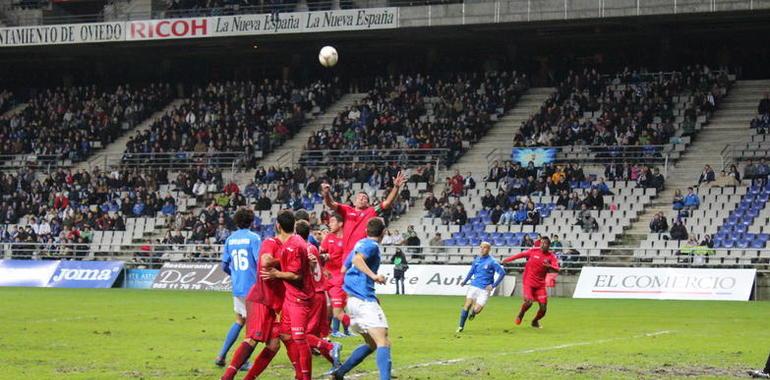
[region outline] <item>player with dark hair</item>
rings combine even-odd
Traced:
[[[546,273],[551,272],[558,272],[560,269],[557,257],[549,250],[550,246],[550,239],[547,237],[541,237],[541,247],[533,248],[502,260],[503,264],[509,262],[525,257],[527,261],[523,275],[523,282],[522,291],[524,300],[519,313],[515,321],[517,325],[521,324],[522,319],[531,306],[533,301],[539,302],[539,309],[531,324],[534,328],[541,328],[539,321],[545,316],[547,309],[547,290],[545,286]]]
[[[261,243],[255,262],[248,262],[253,268],[251,275],[252,285],[246,297],[246,322],[247,330],[244,340],[235,352],[231,361],[222,378],[226,380],[233,379],[237,371],[248,359],[259,341],[267,345],[255,360],[254,364],[249,371],[244,379],[253,379],[264,370],[280,347],[277,325],[275,321],[283,300],[283,285],[280,281],[259,279],[256,274],[258,265],[261,270],[267,266],[276,265],[280,250],[280,242],[270,237]],[[253,213],[247,209],[248,214],[239,210],[234,217],[236,224],[241,230],[235,232],[228,239],[225,245],[226,253],[230,247],[234,247],[242,230],[248,229],[254,219]],[[231,256],[235,258],[233,262],[240,262],[239,266],[243,264],[243,253],[235,251]],[[233,279],[233,288],[239,287]],[[248,231],[248,234],[257,235]]]
[[[347,259],[347,255],[351,254],[353,247],[358,241],[367,237],[366,227],[369,220],[374,217],[381,216],[382,212],[388,209],[399,194],[401,187],[405,184],[407,179],[403,173],[399,172],[393,180],[393,187],[386,198],[377,206],[371,207],[370,202],[369,195],[363,191],[356,194],[353,207],[335,201],[330,194],[330,185],[327,183],[322,184],[322,193],[325,205],[332,210],[337,213],[344,219],[343,234],[343,251],[346,257],[343,257],[343,261]]]
[[[329,335],[329,320],[327,310],[326,277],[324,273],[321,256],[317,248],[308,242],[307,247],[309,261],[310,261],[315,292],[308,320],[306,335],[308,343],[311,348],[315,349],[332,364],[332,370],[340,366],[339,357],[342,346],[340,343],[333,343],[323,339]],[[310,226],[308,222],[304,220],[297,220],[295,224],[295,233],[307,241],[307,239],[310,234]]]
[[[372,353],[376,351],[376,361],[381,380],[391,379],[391,343],[388,336],[388,322],[375,294],[375,283],[385,284],[385,276],[377,274],[381,260],[379,244],[384,234],[385,226],[384,221],[380,218],[372,218],[367,223],[367,238],[360,240],[355,246],[344,265],[347,270],[345,274],[344,287],[350,298],[348,303],[351,319],[351,328],[362,335],[366,343],[355,349],[347,360],[337,369],[330,374],[335,379],[343,379],[345,375]]]
[[[277,279],[283,282],[285,290],[284,299],[281,311],[280,337],[287,349],[287,354],[295,369],[295,379],[308,380],[312,377],[312,357],[306,334],[307,323],[315,291],[307,250],[307,242],[294,233],[295,219],[293,212],[288,210],[283,210],[277,215],[276,222],[277,239],[283,243],[280,255],[280,270],[274,267],[263,268],[260,272],[261,279]]]
[[[246,302],[246,296],[256,280],[256,265],[261,244],[261,237],[249,230],[254,218],[254,214],[250,209],[242,208],[237,211],[234,217],[234,222],[239,229],[229,236],[224,245],[221,261],[223,271],[231,277],[234,308],[235,314],[235,321],[228,332],[224,343],[215,361],[216,365],[221,367],[225,366],[225,359],[228,352],[238,337],[246,320],[247,313]]]
[[[329,296],[331,300],[333,318],[332,321],[332,336],[337,338],[351,335],[349,329],[350,319],[344,310],[347,299],[347,295],[342,288],[344,276],[341,271],[343,263],[344,250],[343,231],[344,219],[338,213],[333,213],[329,218],[328,224],[330,231],[323,240],[320,247],[321,254],[329,255],[324,268],[330,273],[331,277],[329,280]],[[340,323],[344,328],[345,335],[339,333]]]
[[[302,220],[306,221],[310,224],[310,216],[306,209],[299,209],[294,212],[295,218],[297,220]],[[318,247],[320,243],[315,238],[312,234],[306,239],[309,243],[310,243],[316,247]]]
[[[476,315],[480,314],[493,291],[502,281],[506,274],[504,269],[499,262],[490,256],[491,244],[483,241],[480,245],[480,254],[475,258],[467,275],[460,286],[464,286],[471,280],[471,285],[467,292],[465,303],[461,311],[459,325],[457,329],[458,333],[463,331],[467,319],[473,320]],[[498,275],[496,281],[494,274]]]

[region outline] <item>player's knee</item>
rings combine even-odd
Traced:
[[[255,340],[248,338],[243,341],[245,342],[251,346],[251,347],[255,347],[257,343]]]
[[[240,315],[236,315],[235,319],[235,323],[236,323],[242,326],[245,324],[245,319],[244,317]]]
[[[266,346],[267,349],[273,352],[278,352],[280,349],[280,341],[277,339],[273,339],[269,341]]]

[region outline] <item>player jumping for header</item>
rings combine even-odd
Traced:
[[[519,313],[515,321],[517,325],[521,324],[522,319],[531,306],[533,301],[539,302],[539,309],[535,317],[532,321],[532,327],[541,328],[539,321],[545,316],[547,309],[547,290],[545,286],[546,273],[551,272],[558,272],[560,269],[557,257],[549,250],[550,246],[550,241],[548,237],[543,237],[541,240],[541,247],[533,248],[507,258],[501,262],[505,263],[526,257],[527,261],[523,275],[523,284],[522,291],[524,300]]]
[[[469,280],[472,283],[467,292],[465,303],[460,313],[460,318],[459,325],[457,329],[458,333],[463,331],[467,319],[473,320],[476,315],[480,314],[493,290],[501,283],[505,275],[505,271],[498,261],[490,256],[491,244],[487,242],[482,242],[480,246],[480,254],[474,260],[468,273],[461,286],[465,286]],[[496,272],[498,275],[497,280],[494,279]]]

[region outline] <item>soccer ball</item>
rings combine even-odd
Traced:
[[[327,67],[327,68],[332,67],[337,63],[338,59],[338,54],[335,48],[331,46],[324,46],[320,51],[318,56],[319,60],[322,66]]]

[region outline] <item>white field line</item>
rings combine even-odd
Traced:
[[[519,354],[527,354],[541,352],[558,350],[568,348],[601,344],[610,342],[651,337],[674,333],[674,331],[668,330],[663,330],[659,331],[635,335],[628,337],[624,337],[612,338],[590,341],[570,343],[546,347],[507,352],[500,352],[485,357],[505,356]],[[394,372],[399,371],[399,372],[411,369],[435,366],[449,365],[466,361],[473,358],[469,357],[463,357],[465,358],[447,359],[415,364],[394,369]],[[359,378],[364,376],[379,373],[375,371],[370,372],[351,374],[345,378]]]

